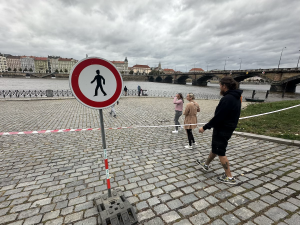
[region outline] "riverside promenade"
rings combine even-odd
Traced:
[[[195,139],[200,144],[192,150],[186,150],[187,138],[184,131],[180,130],[178,134],[172,134],[173,127],[162,127],[158,128],[135,128],[112,130],[106,130],[107,147],[112,188],[120,188],[136,210],[139,224],[151,225],[170,224],[176,225],[225,224],[257,224],[261,225],[276,224],[300,224],[300,147],[233,135],[229,143],[227,154],[231,164],[231,169],[238,182],[235,187],[217,182],[216,177],[224,172],[217,158],[213,163],[210,172],[203,172],[195,162],[195,158],[206,159],[210,149],[212,131],[201,134],[194,130]],[[100,130],[51,133],[7,135],[0,135],[0,224],[26,225],[33,224],[56,225],[64,224],[87,225],[96,224],[97,211],[92,200],[106,192],[105,174]],[[32,99],[18,100],[0,100],[0,132],[10,132],[90,128],[99,128],[99,112],[82,106],[74,98],[53,100]],[[123,97],[116,108],[117,118],[110,117],[108,108],[104,110],[105,128],[138,126],[173,125],[174,107],[171,98],[153,98]],[[198,122],[207,122],[212,116],[219,100],[197,100],[202,111],[198,114]]]

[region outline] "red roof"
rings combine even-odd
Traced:
[[[151,68],[147,65],[134,65],[133,68],[135,67],[142,68],[149,68],[149,69]]]
[[[168,72],[166,71],[171,72],[176,72],[172,69],[163,69],[163,71],[165,71]]]
[[[9,56],[5,57],[7,58],[10,59],[8,58],[13,59],[20,59],[22,57],[18,56]]]
[[[73,59],[63,58],[59,58],[58,61],[71,61]]]
[[[124,64],[124,61],[110,61],[111,63],[120,64]]]
[[[189,72],[198,71],[205,71],[201,68],[191,68],[193,69],[189,70]]]
[[[34,59],[36,60],[47,61],[49,59],[45,57],[35,57]]]

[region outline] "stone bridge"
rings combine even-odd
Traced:
[[[159,82],[179,84],[186,84],[187,79],[192,79],[192,85],[199,86],[207,86],[207,81],[215,77],[220,79],[225,76],[232,76],[238,83],[248,78],[257,76],[267,81],[272,85],[270,91],[276,92],[280,92],[284,91],[294,93],[296,89],[296,85],[300,82],[300,68],[283,68],[281,69],[266,69],[244,70],[227,70],[223,71],[195,72],[179,73],[159,75],[146,75],[148,81],[153,82]]]

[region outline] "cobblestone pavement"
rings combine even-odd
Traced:
[[[232,170],[239,183],[234,186],[218,183],[216,177],[224,171],[216,159],[209,172],[203,172],[195,162],[196,158],[205,159],[210,151],[211,131],[206,131],[203,135],[195,132],[196,141],[200,144],[192,150],[185,150],[183,146],[187,144],[187,137],[181,129],[178,134],[171,134],[172,128],[141,128],[137,129],[106,130],[112,188],[120,187],[126,197],[135,207],[140,224],[150,225],[169,224],[179,225],[192,224],[293,224],[300,224],[300,148],[254,139],[249,139],[234,135],[229,143],[227,155],[230,161]],[[106,192],[105,175],[102,153],[100,131],[84,131],[79,132],[0,136],[0,224],[43,224],[47,225],[68,224],[96,224],[97,211],[92,200]],[[68,100],[34,101],[1,101],[1,112],[0,131],[23,131],[49,129],[78,128],[99,127],[98,111],[81,106],[75,99]],[[158,125],[172,124],[174,114],[172,100],[165,98],[123,98],[116,108],[118,116],[116,119],[109,116],[108,109],[104,110],[106,127],[141,125]],[[218,102],[199,100],[201,111],[198,122],[205,122],[210,118]]]

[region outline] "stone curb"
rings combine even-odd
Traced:
[[[278,138],[262,135],[252,134],[253,133],[240,132],[234,131],[234,134],[237,135],[245,137],[253,138],[263,140],[270,141],[282,144],[297,146],[299,146],[300,148],[300,141],[294,140],[290,140],[286,139]]]

